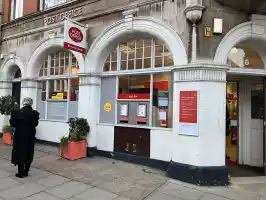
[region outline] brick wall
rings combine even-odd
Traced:
[[[25,15],[33,13],[38,11],[39,7],[39,0],[24,0],[23,11],[23,15]]]
[[[3,3],[3,13],[4,11],[3,16],[3,23],[9,22],[10,20],[10,14],[11,0],[4,0]]]

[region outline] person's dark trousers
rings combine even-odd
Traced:
[[[23,178],[24,174],[24,165],[19,164],[18,167],[18,173],[15,175],[19,178]]]

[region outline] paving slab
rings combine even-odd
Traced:
[[[243,190],[235,189],[227,187],[212,187],[208,189],[208,193],[209,193],[222,197],[227,198],[233,200],[258,200],[258,194]]]
[[[89,189],[86,191],[78,195],[74,196],[73,200],[87,200],[88,198],[94,200],[111,200],[115,199],[118,195],[115,194],[98,188],[94,187],[94,188]]]
[[[154,193],[147,198],[146,200],[183,200],[183,199],[176,197],[171,196],[167,194],[165,194],[158,192],[156,192]]]
[[[183,199],[190,200],[196,200],[200,199],[201,196],[203,196],[203,192],[198,190],[185,187],[184,187],[180,185],[174,184],[169,182],[167,183],[161,187],[158,191],[162,193],[166,194]]]
[[[23,198],[31,196],[40,192],[44,190],[45,189],[43,186],[39,185],[36,183],[27,183],[19,186],[14,187],[4,190],[0,191],[0,197],[7,200],[19,200]]]
[[[5,170],[1,170],[0,168],[0,178],[2,178],[7,177],[11,175],[12,174],[8,172]]]
[[[6,177],[4,178],[0,178],[0,190],[6,189],[16,186],[23,184],[17,180],[14,179],[10,177]]]
[[[201,198],[200,200],[231,200],[227,198],[226,198],[211,194],[207,193],[205,193]]]
[[[54,175],[49,175],[48,177],[42,178],[37,181],[37,183],[41,185],[47,187],[45,188],[50,188],[61,185],[66,182],[70,181],[71,180],[60,176]]]
[[[40,193],[33,195],[29,197],[22,199],[25,200],[60,200],[62,199],[53,196],[44,192],[40,192]]]
[[[58,197],[62,199],[65,199],[70,198],[83,192],[84,192],[89,189],[93,187],[79,182],[74,181],[70,181],[70,182],[65,183],[54,188],[46,190],[46,192],[54,196]]]

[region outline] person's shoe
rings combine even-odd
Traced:
[[[24,172],[24,177],[28,177],[28,172]]]
[[[15,176],[19,178],[23,178],[25,176],[21,175],[23,174],[17,173]]]

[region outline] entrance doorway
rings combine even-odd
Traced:
[[[21,88],[21,83],[20,79],[21,77],[21,73],[20,69],[17,69],[15,72],[13,79],[12,88],[12,94],[13,100],[14,98],[19,105],[20,105]]]
[[[263,127],[264,119],[264,85],[262,80],[248,80],[248,76],[237,81],[227,83],[227,108],[229,113],[230,121],[229,133],[226,137],[226,150],[227,156],[226,163],[229,169],[229,175],[237,177],[242,177],[259,176],[264,175],[263,165],[264,161],[264,141],[263,143],[264,133]]]

